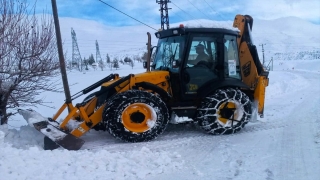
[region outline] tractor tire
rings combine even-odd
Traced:
[[[207,97],[202,101],[200,106],[197,111],[196,119],[200,127],[210,134],[231,134],[235,133],[239,131],[247,124],[251,117],[252,111],[252,103],[247,95],[238,89],[229,88],[227,89],[220,89],[216,91],[212,94]]]
[[[149,141],[155,138],[164,131],[168,124],[170,119],[169,112],[165,103],[157,96],[151,93],[145,91],[135,90],[131,90],[114,95],[111,99],[107,101],[103,114],[103,120],[106,125],[106,129],[108,130],[110,134],[117,138],[127,142],[136,142]]]

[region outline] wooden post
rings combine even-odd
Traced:
[[[52,9],[53,13],[54,21],[56,36],[58,50],[60,66],[60,70],[61,72],[63,85],[66,99],[66,103],[71,103],[71,99],[70,90],[69,88],[67,76],[65,62],[62,45],[61,35],[59,22],[57,9],[56,0],[51,0],[52,4]]]

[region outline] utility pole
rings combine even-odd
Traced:
[[[263,58],[263,67],[265,63],[264,50],[264,45],[267,45],[265,44],[261,44],[258,46],[262,46],[262,50]]]
[[[66,103],[71,103],[71,96],[69,87],[68,82],[66,70],[65,61],[63,51],[61,36],[59,21],[58,17],[58,13],[57,9],[56,0],[51,0],[52,6],[53,15],[55,27],[57,44],[58,52],[59,56],[60,68],[62,79],[64,90],[65,91]],[[70,113],[70,109],[68,109],[69,111]]]
[[[160,8],[159,10],[161,14],[161,29],[164,30],[164,25],[166,24],[167,29],[169,29],[169,20],[168,9],[172,9],[170,8],[168,8],[167,3],[170,3],[170,0],[156,0],[156,3],[160,4]]]

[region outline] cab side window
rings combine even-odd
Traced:
[[[188,67],[192,67],[198,64],[199,63],[210,63],[212,64],[214,60],[216,60],[215,55],[216,57],[216,39],[212,37],[206,37],[201,36],[197,37],[193,37],[191,44],[191,47],[188,56],[188,60],[187,65]]]
[[[225,77],[230,77],[234,78],[241,79],[240,73],[240,69],[239,62],[237,44],[236,37],[227,35],[225,35],[224,42],[224,61],[225,73]]]

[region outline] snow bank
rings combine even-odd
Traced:
[[[22,126],[21,125],[20,130],[12,129],[7,129],[9,128],[5,125],[1,125],[3,126],[0,126],[0,132],[4,133],[5,134],[4,143],[9,143],[12,147],[22,149],[27,149],[30,147],[37,146],[40,148],[44,147],[43,146],[43,141],[44,135],[38,131],[34,128],[29,126]]]
[[[271,71],[269,75],[269,85],[266,90],[267,91],[266,96],[267,99],[271,98],[275,96],[279,96],[281,94],[294,93],[302,89],[306,88],[311,85],[310,84],[307,80],[299,75],[293,73],[289,71],[285,72],[286,76],[280,76],[285,73],[283,72],[275,71]]]
[[[1,131],[0,132],[0,147],[4,146],[4,141],[5,133]]]
[[[173,169],[180,168],[182,164],[176,161],[176,158],[165,152],[152,152],[146,147],[136,151],[119,153],[111,153],[105,150],[101,150],[96,152],[90,152],[86,150],[78,151],[75,152],[64,150],[45,151],[37,147],[32,147],[24,151],[21,151],[13,147],[5,148],[1,147],[0,162],[1,179],[42,179],[117,179],[142,179],[149,175],[154,175],[164,173]],[[26,172],[25,167],[29,167]],[[52,173],[53,170],[56,173]]]
[[[266,99],[272,98],[281,94],[294,93],[302,89],[312,86],[307,79],[306,79],[300,74],[295,72],[307,73],[311,73],[320,74],[320,60],[298,60],[296,61],[275,61],[273,71],[270,71],[269,78],[269,85],[266,90],[267,91],[266,95]]]
[[[51,151],[47,151],[43,150],[40,141],[44,141],[41,133],[34,130],[29,126],[25,126],[21,127],[20,131],[8,129],[4,126],[0,126],[0,165],[1,179],[31,179],[35,180],[50,179],[115,179],[119,180],[124,179],[143,179],[149,175],[155,175],[174,171],[176,169],[182,169],[183,162],[178,154],[162,151],[152,151],[146,147],[135,150],[123,152],[110,152],[103,149],[96,151],[83,150],[75,151],[70,151],[62,149],[58,149]],[[12,145],[8,143],[13,143]]]

